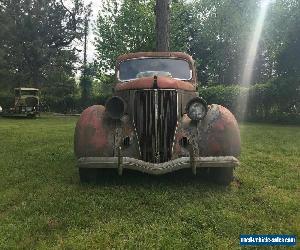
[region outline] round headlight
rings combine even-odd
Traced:
[[[108,114],[112,119],[119,119],[124,115],[125,109],[125,104],[124,100],[120,97],[116,96],[113,96],[107,101],[105,106]]]
[[[197,97],[197,98],[192,99],[187,105],[186,111],[188,116],[191,120],[198,121],[204,118],[207,112],[207,106],[205,101],[201,98]]]

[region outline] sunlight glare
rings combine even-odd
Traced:
[[[243,69],[242,74],[240,85],[241,87],[248,88],[250,85],[252,78],[255,61],[256,56],[258,48],[259,42],[263,28],[268,8],[271,2],[271,0],[262,0],[261,5],[260,11],[256,22],[254,31],[250,40],[248,47],[247,55],[245,61]],[[240,93],[238,100],[237,106],[238,108],[240,120],[243,120],[245,116],[246,108],[247,107],[248,95],[244,93],[244,94]]]

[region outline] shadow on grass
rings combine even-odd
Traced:
[[[206,169],[197,169],[197,176],[193,175],[192,171],[188,169],[184,169],[173,172],[167,174],[155,176],[135,171],[129,170],[125,170],[122,176],[119,176],[116,169],[95,169],[94,174],[90,180],[82,183],[83,185],[101,187],[113,187],[124,186],[136,188],[137,187],[149,188],[154,186],[167,187],[171,188],[174,187],[178,188],[179,187],[185,188],[188,187],[196,187],[203,191],[208,190],[214,190],[223,191],[228,190],[226,186],[219,185],[213,182],[208,173]],[[80,183],[80,180],[77,181]]]
[[[0,118],[4,119],[15,120],[13,119],[18,120],[33,120],[38,118],[40,117],[31,117],[24,115],[20,116],[22,115],[15,116],[17,115],[4,115],[0,116]]]

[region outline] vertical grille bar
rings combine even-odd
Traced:
[[[164,162],[171,159],[171,149],[172,145],[177,122],[177,94],[176,90],[145,90],[141,91],[136,91],[134,117],[136,128],[138,134],[142,160],[149,162]]]

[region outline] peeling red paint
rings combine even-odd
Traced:
[[[175,139],[173,153],[173,158],[180,156],[184,152],[186,153],[188,149],[181,146],[179,142],[182,137],[187,137],[191,146],[194,148],[196,155],[203,156],[228,156],[226,155],[238,156],[240,152],[240,137],[238,125],[235,118],[229,110],[219,105],[214,104],[209,106],[209,109],[206,117],[199,123],[201,124],[193,123],[185,114],[179,123],[179,125]]]
[[[196,89],[194,85],[189,82],[187,82],[167,77],[165,77],[159,76],[161,77],[157,77],[157,87],[160,89],[179,89],[189,91],[196,91]],[[138,79],[127,82],[118,83],[115,88],[116,91],[126,90],[141,89],[152,89],[154,84],[154,78],[152,77],[146,77]]]
[[[189,157],[192,151],[194,156],[238,156],[240,153],[240,137],[238,125],[236,119],[230,111],[224,107],[214,104],[208,106],[208,111],[204,119],[198,122],[191,120],[185,113],[186,102],[197,95],[195,70],[194,66],[192,66],[193,76],[190,81],[183,81],[167,77],[159,76],[156,80],[157,85],[155,88],[166,90],[154,91],[150,91],[154,86],[154,77],[146,77],[126,82],[118,82],[115,88],[115,95],[122,97],[128,104],[128,108],[121,119],[117,120],[113,120],[106,115],[105,107],[97,105],[88,108],[82,113],[76,126],[75,135],[75,153],[77,157],[107,157],[116,156],[119,148],[123,157],[130,157],[140,159],[143,157],[141,146],[142,142],[146,145],[148,138],[139,141],[141,134],[138,133],[136,121],[145,121],[145,119],[136,119],[135,112],[137,112],[136,106],[138,106],[137,98],[143,90],[152,92],[150,96],[154,96],[153,93],[168,92],[171,88],[177,95],[173,102],[174,112],[172,121],[172,125],[164,127],[165,129],[159,132],[165,132],[167,128],[176,126],[175,133],[168,137],[168,145],[164,146],[164,150],[169,153],[168,160],[184,156]],[[162,52],[144,52],[140,53],[128,54],[118,58],[118,63],[124,60],[135,58],[148,57],[177,57],[186,60],[192,65],[193,61],[191,57],[184,53]],[[167,112],[170,112],[170,106],[151,97],[149,106],[139,110],[148,114],[156,114],[157,110],[163,110],[167,106]],[[155,118],[158,120],[153,120],[155,124],[159,119]],[[154,149],[150,147],[147,152]],[[180,141],[185,137],[187,140]],[[159,116],[162,121],[165,119]],[[149,130],[151,134],[154,130]],[[168,150],[172,149],[172,153]]]
[[[211,154],[212,155],[217,156],[215,155],[220,155],[220,153],[222,149],[220,143],[215,140],[215,138],[211,138],[208,143],[209,143],[208,148],[209,146],[209,150]]]
[[[240,137],[239,130],[237,122],[235,118],[229,110],[222,106],[218,105],[218,111],[219,113],[216,119],[213,120],[211,124],[208,125],[207,134],[207,150],[206,155],[231,155],[236,156],[240,154]]]
[[[111,147],[109,144],[109,134],[112,132],[104,126],[104,120],[105,108],[99,105],[95,105],[88,108],[82,113],[78,122],[77,123],[75,131],[75,150],[77,157],[86,156],[93,156],[98,155],[108,150],[110,151],[112,150],[106,147]]]
[[[225,126],[225,124],[223,120],[220,119],[216,121],[215,124],[212,125],[212,128],[216,130],[220,130],[220,131],[224,130]]]

